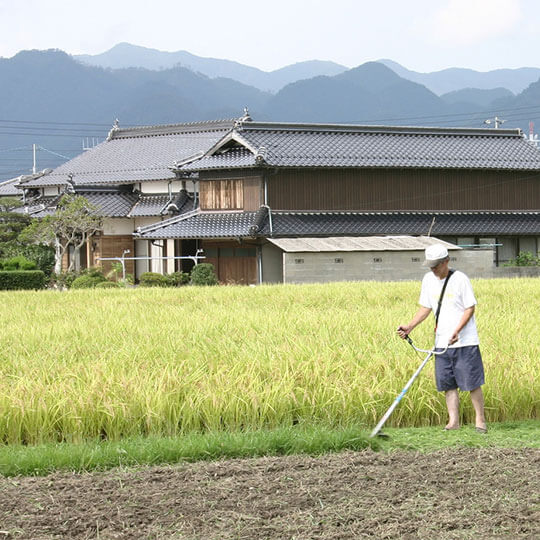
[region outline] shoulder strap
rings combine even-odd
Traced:
[[[435,316],[435,322],[437,328],[440,311],[446,287],[451,276],[454,272],[454,270],[449,270],[449,271],[443,285],[438,303],[438,304]]]

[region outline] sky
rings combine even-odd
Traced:
[[[305,60],[330,60],[349,67],[384,58],[393,60],[414,71],[429,72],[451,67],[462,67],[485,71],[499,68],[540,67],[540,0],[270,0],[262,2],[256,0],[227,2],[215,0],[0,0],[0,57],[9,58],[21,50],[57,48],[71,54],[99,54],[122,42],[167,51],[185,50],[200,56],[232,60],[268,71]]]

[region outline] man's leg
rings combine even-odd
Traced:
[[[446,403],[448,411],[449,417],[449,421],[445,428],[448,430],[459,429],[459,397],[457,389],[453,389],[445,392]]]
[[[484,400],[482,388],[478,387],[470,392],[471,400],[475,411],[476,417],[476,423],[475,421],[476,428],[486,429],[486,424],[484,410]]]

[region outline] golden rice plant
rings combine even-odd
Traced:
[[[395,335],[397,325],[408,321],[416,309],[420,285],[416,282],[384,283],[358,282],[321,285],[238,287],[185,287],[176,289],[84,290],[64,292],[2,292],[0,326],[0,442],[33,444],[50,441],[79,441],[99,438],[114,439],[142,435],[173,435],[196,431],[245,430],[307,422],[339,426],[359,425],[374,426],[423,359]],[[540,300],[540,282],[536,279],[478,280],[473,283],[478,300],[477,317],[487,377],[485,390],[488,421],[539,418],[540,391],[540,336],[537,329]],[[445,421],[444,397],[434,391],[433,366],[429,364],[390,418],[389,425],[402,426],[438,424]],[[430,347],[433,339],[432,323],[427,321],[412,334],[417,346]],[[471,421],[472,411],[467,398],[463,400],[464,421]]]

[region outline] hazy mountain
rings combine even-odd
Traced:
[[[118,118],[121,125],[171,123],[209,120],[219,118],[235,118],[241,116],[245,106],[249,105],[254,115],[262,109],[271,95],[229,79],[211,79],[181,67],[160,71],[137,69],[109,70],[83,65],[61,51],[24,51],[9,59],[0,59],[0,81],[10,81],[0,85],[0,135],[0,150],[15,149],[0,153],[0,180],[30,172],[32,167],[32,144],[37,144],[53,152],[42,151],[38,153],[37,170],[54,166],[63,161],[58,155],[72,157],[80,153],[87,137],[104,140],[114,120]]]
[[[0,181],[30,172],[32,168],[32,144],[38,144],[37,169],[53,167],[80,153],[89,139],[104,140],[116,117],[122,126],[185,122],[240,117],[246,105],[255,120],[345,123],[485,127],[484,120],[497,115],[507,121],[503,127],[520,127],[527,131],[529,120],[540,123],[540,82],[535,82],[517,96],[502,88],[486,90],[464,89],[439,96],[421,84],[403,78],[383,64],[371,62],[332,76],[319,76],[290,83],[274,95],[229,78],[211,78],[183,67],[153,70],[139,68],[107,69],[82,64],[63,52],[51,51],[24,51],[9,59],[0,59],[0,120]],[[278,71],[286,78],[288,67]]]
[[[447,112],[447,106],[440,98],[423,86],[404,79],[382,64],[370,62],[333,77],[319,77],[290,84],[271,98],[266,109],[267,114],[276,120],[286,121],[325,122],[411,124],[421,123],[422,116],[436,114],[443,114]]]
[[[297,63],[269,72],[228,60],[200,57],[186,51],[166,52],[125,43],[120,43],[104,53],[96,55],[75,55],[74,58],[86,64],[101,67],[115,69],[135,67],[151,70],[159,70],[168,69],[178,66],[184,67],[212,78],[221,77],[230,78],[265,91],[276,91],[290,83],[302,79],[306,79],[321,75],[335,75],[349,69],[336,63],[316,60]]]
[[[505,88],[484,89],[470,88],[464,88],[464,89],[453,91],[440,96],[443,101],[448,104],[458,104],[462,103],[473,104],[478,107],[483,108],[488,108],[496,103],[499,99],[510,99],[514,97],[514,94],[509,90]]]
[[[466,88],[486,89],[505,88],[516,94],[522,91],[532,83],[540,79],[540,68],[532,68],[526,67],[514,69],[499,69],[486,72],[481,72],[463,68],[451,68],[429,73],[423,73],[412,71],[391,60],[382,59],[377,61],[382,63],[404,78],[424,85],[438,95]]]

